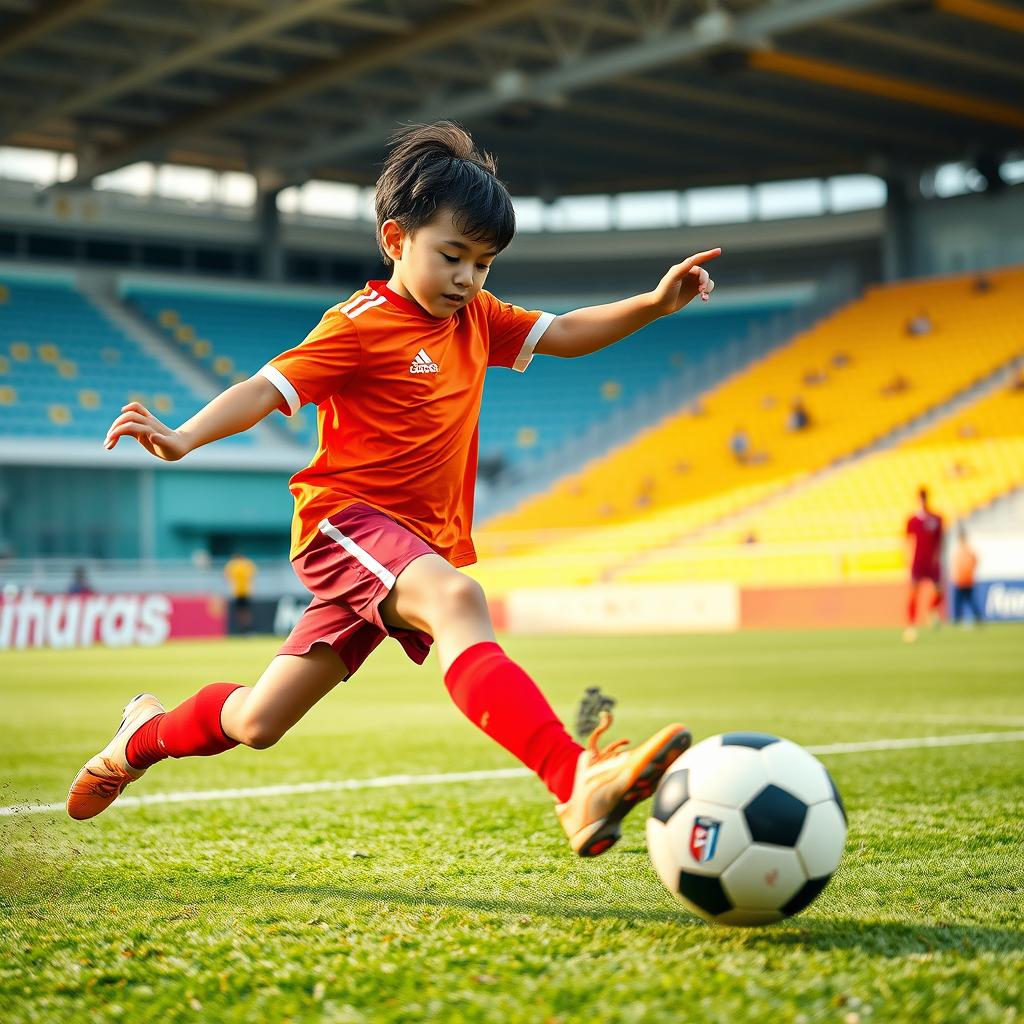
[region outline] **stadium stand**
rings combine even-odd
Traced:
[[[147,404],[157,416],[168,416],[172,421],[202,404],[201,398],[116,327],[68,281],[42,278],[36,280],[8,278],[0,288],[0,433],[7,437],[87,438],[99,441],[124,404],[135,399]],[[251,437],[232,437],[231,444],[252,445]]]
[[[499,555],[477,574],[491,589],[615,579],[624,583],[727,578],[740,582],[800,582],[890,576],[902,569],[900,535],[918,483],[930,487],[934,503],[950,520],[963,517],[1024,483],[1024,393],[1015,374],[990,393],[903,443],[848,462],[840,461],[1011,361],[1020,353],[1019,296],[1024,276],[1018,268],[993,277],[998,286],[982,296],[966,293],[961,279],[930,280],[882,288],[707,396],[699,416],[682,413],[512,516],[504,517],[479,535],[481,551]],[[728,450],[729,431],[742,413],[749,430],[769,456],[743,464]],[[805,431],[786,430],[786,403],[765,404],[758,396],[786,394],[800,389],[812,418]],[[907,336],[904,320],[925,302],[935,330],[926,336]],[[575,513],[594,521],[594,496],[607,503],[600,512],[615,525],[572,531],[565,526]],[[880,388],[896,374],[905,377],[909,387],[886,395]],[[820,372],[819,382],[809,387],[800,375],[801,366]],[[639,494],[653,507],[647,515],[627,504]],[[546,512],[545,533],[532,528]],[[694,499],[671,501],[686,490]],[[834,462],[831,472],[813,475]]]
[[[302,340],[320,320],[329,302],[319,298],[264,296],[252,292],[229,294],[202,294],[182,288],[170,290],[129,285],[121,296],[215,378],[222,388],[250,376],[272,357]],[[298,416],[287,418],[288,427],[304,442],[314,442],[316,434],[315,416],[312,410],[304,409]]]
[[[615,410],[654,389],[660,380],[687,365],[692,365],[786,308],[775,303],[722,311],[700,310],[648,326],[626,346],[612,347],[571,365],[561,360],[538,359],[531,365],[526,392],[515,376],[503,370],[489,372],[480,428],[480,456],[507,465],[549,452]],[[326,304],[323,300],[237,294],[202,294],[130,285],[123,297],[226,386],[252,373],[273,356],[302,339],[321,318]],[[305,441],[315,438],[315,420],[306,409],[306,417],[293,428]]]
[[[983,295],[970,292],[966,277],[935,279],[878,287],[706,395],[697,408],[682,411],[601,460],[568,477],[551,490],[487,524],[495,532],[592,526],[636,517],[639,504],[661,509],[762,482],[820,470],[841,458],[857,453],[1011,360],[1020,350],[1018,297],[1024,287],[1024,270],[1014,269],[992,274],[993,289]],[[927,308],[935,329],[925,336],[908,335],[905,321],[921,308]],[[799,396],[810,418],[806,429],[791,431],[787,423],[791,402]],[[741,428],[749,440],[749,450],[740,457],[732,451],[731,440]]]

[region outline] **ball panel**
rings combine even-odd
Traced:
[[[844,803],[832,777],[826,770],[826,776],[831,789],[831,793],[843,817],[844,823],[848,824],[848,818]]]
[[[741,746],[756,749],[761,749],[779,742],[779,738],[772,735],[753,732],[732,732],[721,735],[721,745],[726,746]]]
[[[726,807],[709,802],[690,799],[666,825],[672,853],[677,867],[701,875],[718,875],[748,847],[751,841],[742,814],[738,809]]]
[[[800,836],[808,807],[793,795],[774,785],[768,785],[744,808],[744,815],[749,832],[754,842],[790,847],[795,846]]]
[[[797,744],[787,740],[780,741],[762,750],[760,755],[766,766],[769,781],[790,793],[808,805],[829,799],[832,793],[827,772],[819,760]]]
[[[675,895],[679,869],[668,830],[665,824],[653,818],[648,818],[646,825],[646,835],[648,851],[657,875],[666,888]]]
[[[781,909],[783,914],[789,916],[799,913],[814,901],[830,880],[831,874],[823,877],[809,879],[805,884]]]
[[[718,878],[693,874],[685,870],[679,872],[677,883],[677,891],[684,904],[700,916],[708,920],[731,909],[732,905]]]
[[[809,807],[802,833],[796,847],[797,852],[810,878],[830,875],[836,870],[844,849],[847,831],[846,824],[839,807],[832,799]]]
[[[795,851],[775,846],[762,846],[755,844],[743,853],[722,875],[721,880],[723,888],[734,906],[752,910],[778,910],[797,894],[808,878]]]
[[[734,908],[716,917],[715,922],[720,924],[749,927],[771,924],[783,919],[784,915],[781,911],[771,910],[756,910],[745,908]]]
[[[689,769],[684,768],[671,770],[662,778],[656,793],[651,816],[661,822],[667,822],[690,797],[689,786]]]
[[[691,769],[689,784],[691,795],[695,798],[711,801],[724,806],[741,807],[762,789],[766,781],[764,767],[759,752],[755,749],[733,746],[723,747]]]

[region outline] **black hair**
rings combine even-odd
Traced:
[[[407,232],[413,232],[431,222],[442,209],[450,210],[456,228],[465,236],[476,241],[492,243],[497,253],[506,248],[514,236],[516,228],[513,205],[506,187],[496,176],[496,162],[489,153],[479,151],[466,131],[452,121],[442,121],[429,125],[409,125],[395,132],[391,140],[391,147],[376,186],[375,202],[378,242],[385,264],[391,266],[393,261],[382,248],[380,233],[384,222],[392,218]]]
[[[923,502],[927,502],[928,498],[928,491],[926,487],[920,486],[918,492],[919,499]]]

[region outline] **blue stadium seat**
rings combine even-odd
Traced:
[[[507,465],[545,454],[617,410],[656,390],[662,380],[700,362],[731,339],[747,335],[751,325],[781,311],[778,304],[722,311],[701,307],[649,325],[630,340],[581,360],[535,359],[524,379],[506,370],[488,371],[480,430],[481,457],[500,460]],[[125,295],[145,316],[209,370],[216,373],[217,359],[228,358],[231,369],[217,374],[228,385],[239,375],[251,375],[270,358],[300,341],[316,325],[329,303],[318,299],[241,294],[207,294],[131,285]],[[315,417],[305,408],[302,424],[296,424],[298,436],[306,442],[315,439]],[[196,354],[196,341],[209,343]]]
[[[11,404],[0,403],[0,434],[23,437],[100,439],[125,403],[137,395],[160,417],[156,401],[167,405],[166,417],[174,424],[188,418],[204,401],[114,325],[68,282],[6,280],[7,300],[0,305],[0,385],[13,388],[18,398]],[[70,414],[66,422],[56,422],[50,416],[50,406],[65,406]],[[85,407],[80,400],[81,391],[95,392],[94,407]],[[227,443],[246,445],[254,443],[245,435],[229,439]]]

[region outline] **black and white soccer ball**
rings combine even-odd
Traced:
[[[847,833],[846,813],[839,792],[824,765],[800,745],[771,735],[735,731],[706,739],[681,756],[661,780],[647,824],[647,845],[655,870],[666,887],[692,912],[714,923],[748,926],[772,923],[803,910],[820,894],[839,864]]]

